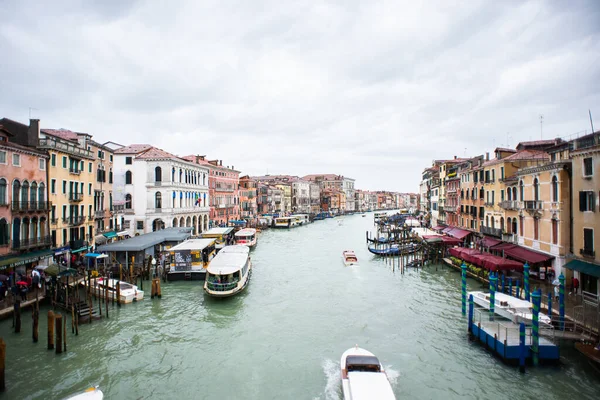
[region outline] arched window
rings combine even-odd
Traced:
[[[480,199],[484,199],[485,195],[484,187],[482,186],[480,189],[479,193],[479,197]]]
[[[539,182],[537,178],[535,178],[533,183],[534,187],[534,200],[539,200]]]
[[[9,227],[6,219],[2,218],[1,220],[0,218],[0,245],[5,245],[9,244],[10,237],[9,234]]]
[[[553,176],[551,184],[552,192],[552,201],[554,202],[558,202],[558,184],[557,177],[555,176]]]
[[[155,197],[155,208],[159,209],[162,208],[162,197],[161,192],[156,192]]]
[[[40,203],[45,202],[45,187],[44,183],[40,183],[39,187],[38,188],[38,200]]]
[[[461,199],[464,199],[464,191],[465,190],[461,189]]]
[[[512,200],[512,192],[511,188],[507,188],[506,192],[507,196],[507,200],[510,201]]]
[[[8,204],[7,201],[7,182],[4,178],[0,178],[0,205],[4,205]]]
[[[182,169],[179,169],[179,182],[183,182],[182,177],[183,179],[183,173]]]
[[[175,182],[175,171],[176,173],[174,166],[172,169],[172,182]]]
[[[516,235],[518,230],[517,227],[518,223],[517,225],[517,218],[515,217],[512,222],[512,232],[515,236]]]
[[[504,217],[501,217],[500,219],[500,223],[499,230],[500,228],[503,232],[505,230],[504,225]]]
[[[155,169],[155,181],[157,182],[161,182],[162,180],[162,170],[160,166],[157,166]]]
[[[125,184],[132,184],[132,175],[131,171],[127,170],[125,174]]]
[[[15,203],[19,202],[20,196],[20,182],[17,180],[16,179],[13,183],[13,188],[12,199],[13,203]]]
[[[519,184],[519,193],[520,201],[524,201],[524,186],[523,181],[520,181]]]
[[[554,218],[550,221],[552,221],[552,242],[553,244],[557,244],[558,242],[558,221]]]
[[[37,194],[38,196],[37,189],[37,184],[38,183],[34,182],[31,184],[30,197],[30,203],[35,204],[37,200]]]
[[[29,193],[29,183],[26,181],[24,181],[22,186],[21,189],[21,202],[25,203],[28,201]]]
[[[489,228],[489,216],[486,216],[485,219],[485,226],[488,226]]]
[[[131,194],[126,194],[125,197],[125,208],[127,209],[131,209],[132,207],[132,198]]]
[[[515,202],[517,199],[517,191],[516,187],[513,187],[512,190],[512,197]]]

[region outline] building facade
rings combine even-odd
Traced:
[[[240,210],[240,214],[241,218],[248,219],[252,219],[258,216],[257,195],[257,182],[252,179],[247,175],[239,178],[239,188]]]
[[[302,213],[307,214],[311,213],[310,182],[299,179],[292,182],[292,211],[295,213]]]
[[[122,205],[124,210],[119,222],[123,229],[129,231],[131,236],[142,234],[170,227],[191,227],[194,236],[209,228],[210,199],[208,190],[209,170],[204,166],[188,161],[150,145],[143,144],[126,146],[114,151],[113,166],[114,170],[113,201],[115,206]]]

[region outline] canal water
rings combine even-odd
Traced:
[[[409,270],[403,275],[366,251],[365,231],[373,227],[373,213],[325,220],[290,230],[270,230],[260,234],[258,246],[252,253],[254,268],[252,279],[246,292],[234,298],[218,300],[205,297],[199,282],[164,283],[162,299],[150,299],[149,290],[144,301],[109,310],[111,318],[80,326],[80,336],[68,335],[68,352],[59,356],[46,349],[46,307],[40,319],[40,343],[32,344],[30,311],[24,313],[22,334],[13,334],[11,320],[0,322],[0,335],[7,341],[6,378],[7,390],[0,398],[23,399],[57,399],[98,384],[108,399],[342,399],[338,359],[345,350],[357,344],[378,356],[386,368],[398,399],[562,399],[576,395],[577,399],[598,398],[600,381],[593,370],[569,344],[562,347],[560,365],[531,368],[521,375],[516,367],[504,365],[477,343],[467,341],[466,322],[460,312],[460,275],[442,266],[429,266],[423,270]],[[340,254],[346,249],[355,249],[361,266],[344,268]],[[469,280],[469,290],[480,286]]]

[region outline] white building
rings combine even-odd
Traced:
[[[137,144],[123,147],[114,151],[114,183],[113,187],[116,211],[121,210],[121,226],[132,236],[172,227],[192,227],[192,234],[196,235],[209,227],[209,215],[208,168],[182,159],[174,155],[147,144]]]
[[[310,183],[307,181],[300,180],[296,180],[292,182],[292,210],[296,213],[304,213],[308,214],[311,212],[311,208]]]

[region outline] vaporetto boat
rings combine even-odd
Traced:
[[[499,292],[495,292],[494,313],[515,323],[523,322],[531,325],[533,316],[533,305],[531,302]],[[473,302],[483,308],[489,310],[490,306],[490,293],[479,291],[473,291],[468,293],[469,295],[473,295]],[[552,320],[545,314],[539,313],[539,322],[550,325]]]
[[[249,255],[250,248],[244,245],[231,245],[223,248],[210,263],[208,267],[204,290],[207,295],[215,297],[226,297],[233,296],[241,292],[247,287],[250,278],[252,265]]]
[[[345,400],[395,400],[395,396],[388,378],[382,365],[376,356],[370,352],[357,346],[344,351],[340,361],[343,394]]]
[[[234,237],[235,241],[235,244],[248,246],[249,247],[254,247],[257,243],[257,233],[256,229],[252,228],[244,228],[235,233]]]
[[[206,273],[206,269],[210,261],[214,258],[216,251],[216,246],[215,239],[189,239],[169,249],[170,255],[170,266],[167,275],[167,281],[188,280],[205,280]]]

